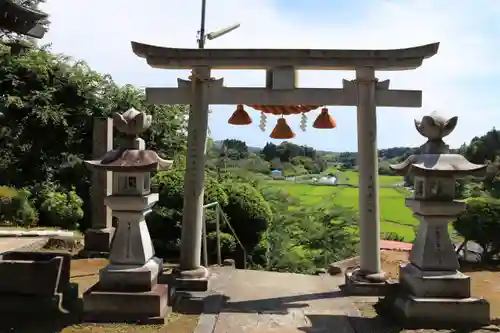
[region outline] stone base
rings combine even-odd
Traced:
[[[190,271],[176,271],[172,273],[175,283],[176,291],[205,291],[209,290],[210,271],[204,267],[198,267],[200,268]]]
[[[196,291],[184,291],[180,292],[176,292],[171,304],[173,311],[181,313],[186,314],[200,315],[203,311],[204,305],[207,299],[211,297],[216,297],[215,294],[209,291],[202,292]],[[217,295],[222,296],[223,295]]]
[[[470,278],[461,272],[455,271],[448,272],[444,271],[424,271],[410,263],[400,265],[400,286],[410,294],[418,297],[455,298],[467,298],[471,297],[471,293]]]
[[[151,290],[157,283],[159,273],[162,271],[163,263],[161,259],[154,257],[147,261],[144,265],[129,265],[109,264],[99,271],[99,278],[100,288],[103,290],[119,291],[134,292],[143,292]]]
[[[169,294],[169,290],[168,286],[159,284],[155,285],[151,291],[143,292],[124,292],[102,291],[98,283],[84,293],[83,297],[84,317],[84,321],[89,322],[124,322],[142,324],[165,324],[167,320],[166,317],[169,311],[169,306],[168,302]]]
[[[44,316],[57,313],[64,314],[78,310],[79,302],[78,284],[70,283],[66,291],[61,294],[57,294],[52,296],[30,295],[10,294],[0,293],[0,314],[7,316],[17,315]]]
[[[111,227],[110,228],[100,229],[90,229],[86,230],[84,238],[84,248],[81,255],[90,255],[88,256],[99,254],[109,253],[111,247],[111,243],[115,232],[115,228]]]
[[[199,278],[194,279],[181,278],[177,277],[174,282],[176,286],[177,291],[205,291],[209,290],[209,277]]]
[[[380,282],[363,281],[357,278],[354,271],[345,273],[345,283],[342,287],[342,291],[349,295],[358,296],[384,296],[391,291],[394,287],[394,282],[391,280]]]
[[[490,318],[490,307],[488,302],[484,299],[470,298],[452,299],[454,298],[421,298],[410,295],[401,295],[396,298],[393,306],[396,313],[403,321],[407,321],[412,326],[421,326],[420,324],[430,325],[436,327],[446,327],[458,325],[485,325],[489,324]]]

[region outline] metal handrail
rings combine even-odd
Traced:
[[[206,227],[205,210],[210,208],[215,207],[216,213],[216,230],[217,264],[222,265],[221,245],[220,232],[220,218],[221,216],[230,229],[233,236],[243,252],[244,258],[243,265],[246,270],[248,256],[246,250],[229,221],[223,212],[220,204],[216,201],[203,206],[203,213],[202,236],[202,254],[204,266],[208,267],[207,235]]]

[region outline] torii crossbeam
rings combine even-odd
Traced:
[[[132,47],[135,54],[146,59],[150,67],[166,69],[194,69],[191,81],[179,79],[177,88],[146,88],[147,100],[155,104],[191,104],[188,131],[188,152],[186,169],[181,252],[181,281],[207,281],[206,269],[200,266],[205,148],[208,124],[208,104],[297,105],[301,104],[351,106],[357,106],[359,194],[361,253],[360,269],[353,275],[352,284],[359,283],[359,276],[365,281],[380,283],[384,281],[384,275],[381,270],[379,242],[380,236],[380,219],[378,186],[378,165],[376,107],[422,107],[422,92],[410,90],[389,90],[389,80],[378,82],[375,76],[375,70],[409,70],[419,68],[423,60],[437,54],[439,43],[404,49],[386,50],[289,50],[267,49],[183,49],[167,48],[132,42]],[[357,79],[351,81],[343,80],[343,88],[296,88],[295,83],[296,72],[300,69],[329,70],[355,70]],[[224,87],[222,79],[217,80],[210,77],[210,69],[264,69],[269,72],[266,88]]]
[[[224,105],[246,104],[251,105],[321,105],[344,106],[357,106],[357,85],[354,81],[343,80],[343,88],[292,88],[288,89],[229,87],[223,87],[223,79],[213,81],[207,89],[207,104]],[[389,90],[389,79],[376,84],[376,106],[387,107],[421,107],[422,101],[422,92],[413,90]],[[178,88],[146,88],[147,99],[151,104],[190,104],[194,97],[191,81],[178,79]]]

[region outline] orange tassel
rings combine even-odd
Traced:
[[[314,128],[323,129],[332,129],[336,127],[336,123],[332,116],[329,113],[327,108],[322,108],[321,112],[318,116],[314,122],[313,126]]]
[[[295,137],[295,134],[291,129],[284,118],[279,118],[277,122],[277,124],[270,135],[271,138],[276,139],[291,139]]]
[[[252,120],[248,114],[245,110],[242,104],[238,104],[236,109],[228,121],[229,124],[236,125],[248,125],[252,123]]]

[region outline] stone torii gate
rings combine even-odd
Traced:
[[[146,88],[147,100],[154,104],[190,104],[188,132],[188,150],[185,181],[185,191],[182,229],[180,275],[179,281],[202,282],[208,279],[207,270],[200,265],[202,218],[203,211],[205,148],[208,123],[208,108],[210,104],[297,105],[332,105],[357,107],[359,186],[361,257],[360,268],[355,275],[354,283],[383,283],[386,275],[381,271],[379,242],[380,238],[380,222],[379,199],[376,107],[422,107],[422,92],[410,90],[389,90],[389,80],[379,82],[375,76],[375,70],[413,70],[422,65],[423,60],[437,54],[439,43],[404,49],[386,50],[335,50],[231,49],[183,49],[162,47],[132,42],[133,51],[138,56],[146,59],[150,67],[165,69],[194,69],[189,81],[178,79],[178,88]],[[356,70],[356,80],[343,80],[343,88],[296,88],[296,73],[299,69],[322,70]],[[267,69],[266,88],[225,87],[222,79],[211,78],[210,69]]]

